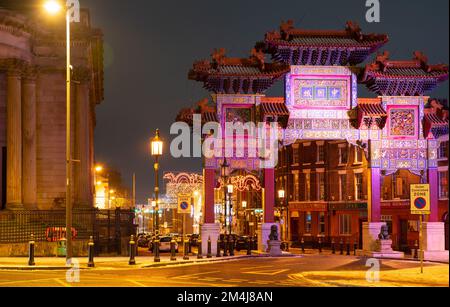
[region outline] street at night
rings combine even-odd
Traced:
[[[164,268],[128,268],[124,266],[116,269],[112,266],[90,270],[80,270],[80,283],[66,283],[66,271],[38,271],[28,272],[0,271],[0,286],[53,287],[175,287],[183,288],[188,287],[313,287],[322,286],[326,287],[345,286],[431,286],[448,287],[448,266],[441,264],[425,264],[425,275],[421,277],[418,263],[411,261],[381,260],[381,275],[386,274],[386,279],[378,283],[371,283],[366,280],[365,275],[367,270],[366,259],[361,259],[351,256],[313,255],[297,256],[273,259],[265,258],[256,258],[196,265],[180,265]],[[397,276],[388,279],[389,275],[400,271],[406,271],[403,279]],[[349,274],[355,272],[359,272],[359,278]],[[432,276],[433,278],[427,281]]]

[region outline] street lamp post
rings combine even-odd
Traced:
[[[154,158],[155,184],[154,192],[155,196],[155,206],[154,210],[155,226],[155,233],[157,237],[159,233],[159,175],[159,158],[162,154],[163,147],[163,143],[160,137],[159,129],[157,129],[154,137],[151,142],[151,154]]]
[[[286,230],[287,228],[287,222],[288,221],[284,220],[284,214],[285,208],[284,204],[285,196],[285,191],[282,189],[281,188],[278,192],[278,196],[280,204],[280,216],[284,221],[284,229],[283,238],[286,242],[287,240]]]
[[[66,26],[66,245],[66,260],[68,261],[73,257],[72,242],[72,213],[71,184],[72,166],[71,143],[71,53],[70,42],[71,32],[70,28],[71,18],[71,14],[70,7],[66,4],[65,6],[61,5],[59,1],[53,0],[49,0],[44,3],[44,9],[50,14],[54,15],[58,14],[61,10],[65,10]]]
[[[226,234],[227,222],[227,197],[228,191],[227,184],[228,178],[230,174],[230,166],[227,162],[226,158],[225,157],[223,163],[221,166],[221,176],[223,181],[224,195],[224,229]]]
[[[232,184],[229,184],[228,186],[227,184],[228,202],[229,209],[228,226],[228,230],[230,236],[232,233],[232,202],[233,188],[234,188]]]

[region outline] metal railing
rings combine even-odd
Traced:
[[[27,243],[29,240],[32,233],[36,242],[55,242],[65,237],[65,210],[23,210],[21,211],[0,211],[0,243]],[[83,209],[73,209],[73,235],[75,240],[88,240],[91,235],[98,245],[106,244],[114,246],[113,250],[120,250],[120,237],[133,235],[137,229],[134,224],[135,213],[130,210],[122,210],[120,208],[113,210]]]

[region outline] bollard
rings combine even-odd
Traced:
[[[234,241],[233,236],[230,235],[229,244],[229,254],[230,256],[234,256]]]
[[[221,244],[220,235],[217,240],[217,248],[216,257],[221,257]]]
[[[91,235],[89,240],[88,247],[88,262],[87,266],[92,268],[93,267],[95,266],[94,261],[94,243],[93,238]]]
[[[332,252],[332,254],[335,254],[336,250],[335,249],[335,242],[334,237],[331,242]]]
[[[175,249],[176,242],[174,238],[173,237],[170,244],[171,248],[171,255],[170,259],[171,261],[175,261],[177,260],[176,255],[176,247]]]
[[[301,241],[301,248],[303,255],[305,253],[304,242],[305,244],[304,239],[302,236]]]
[[[34,256],[35,254],[35,245],[34,234],[31,234],[29,244],[29,258],[28,265],[30,266],[34,266],[35,264]]]
[[[251,255],[251,248],[252,240],[251,238],[247,238],[247,255]]]
[[[350,243],[348,239],[347,240],[347,249],[346,254],[347,256],[350,255]]]
[[[226,236],[224,238],[224,244],[223,255],[224,257],[228,256],[228,251],[227,253],[228,245],[228,240]]]
[[[342,237],[340,240],[340,244],[339,242],[340,246],[340,255],[343,255],[343,251],[344,247],[343,248],[344,243]]]
[[[154,262],[160,262],[160,254],[159,256],[160,249],[159,251],[160,244],[159,235],[157,234],[154,240],[153,246],[154,252]]]
[[[208,237],[207,248],[207,258],[212,258],[212,252],[211,239],[212,238]]]
[[[319,254],[320,253],[322,253],[322,240],[319,236],[318,243]]]
[[[129,243],[129,252],[130,256],[129,261],[129,265],[135,265],[136,263],[135,258],[136,246],[135,248],[136,243],[134,239],[134,235],[131,235],[131,237]]]
[[[184,242],[184,253],[183,260],[189,260],[188,251],[188,241],[187,238]]]
[[[198,246],[197,259],[201,259],[203,258],[202,251],[202,241],[200,237],[199,237],[197,242]]]
[[[358,245],[356,241],[354,241],[354,256],[356,256],[358,247]]]
[[[418,242],[419,241],[415,240],[414,247],[414,256],[413,256],[415,260],[418,260],[419,256],[418,258],[418,248],[419,250]]]

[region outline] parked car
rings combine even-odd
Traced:
[[[142,233],[137,235],[137,243],[138,247],[147,247],[149,243],[151,240],[151,236],[150,234]]]
[[[159,251],[162,252],[170,252],[171,250],[171,245],[172,237],[170,236],[164,236],[159,238],[160,242],[159,247]],[[153,242],[150,242],[148,246],[149,246],[149,251],[153,252]],[[175,242],[175,250],[178,254],[178,244],[179,243]]]
[[[257,238],[256,236],[250,237],[252,236],[240,236],[236,239],[235,246],[236,250],[238,251],[243,250],[247,250],[249,242],[251,244],[253,244],[250,246],[251,250],[257,250]],[[248,242],[251,237],[253,241]]]

